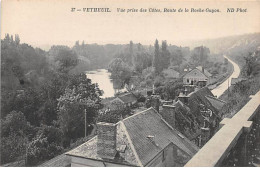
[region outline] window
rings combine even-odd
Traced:
[[[162,161],[164,161],[166,157],[165,152],[165,150],[163,150],[162,157]]]
[[[189,79],[187,79],[187,83],[189,83]]]

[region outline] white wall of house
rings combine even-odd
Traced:
[[[210,82],[210,78],[209,78],[203,74],[203,73],[196,69],[193,70],[185,75],[183,77],[183,83],[186,84],[192,84],[193,81],[193,85],[194,84],[199,81],[205,81],[206,79],[208,85],[208,82]]]
[[[169,167],[184,166],[186,162],[190,159],[189,156],[174,145],[171,143],[162,151],[158,154],[146,165],[143,166],[150,167]],[[80,157],[71,156],[71,167],[132,167],[127,165],[107,162],[96,160],[89,159]]]
[[[145,166],[152,167],[175,167],[177,165],[178,167],[178,164],[176,164],[177,156],[176,147],[172,144],[169,145],[161,152],[150,162]]]
[[[95,160],[84,158],[71,156],[71,167],[132,167],[130,166],[125,165],[121,164],[118,164],[107,162],[96,160]]]

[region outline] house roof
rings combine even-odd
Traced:
[[[201,133],[199,124],[197,123],[195,119],[196,117],[192,114],[191,113],[190,109],[179,100],[177,102],[173,104],[176,108],[176,128],[179,130],[191,140],[197,137]],[[183,122],[178,119],[184,119],[184,122],[188,123],[189,127],[191,127],[185,130],[184,130],[183,126]]]
[[[197,66],[199,67],[195,67],[208,77],[211,77],[212,75],[213,74],[209,73],[205,68],[203,73],[203,67],[201,66]]]
[[[189,98],[189,102],[188,106],[191,110],[192,112],[198,114],[196,115],[200,115],[199,112],[199,106],[200,104],[204,104],[208,109],[209,107],[218,118],[220,116],[217,114],[219,110],[212,105],[211,101],[207,100],[209,99],[205,97],[208,96],[214,97],[214,96],[211,91],[210,91],[208,87],[204,87],[200,89],[191,93],[187,96],[191,97]],[[197,117],[200,119],[201,116]],[[201,120],[203,119],[202,117]]]
[[[202,66],[199,66],[197,67],[196,68],[191,70],[180,77],[185,77],[189,76],[193,77],[191,76],[198,76],[203,77],[204,76],[208,78],[212,76],[211,72],[210,74],[205,68],[203,73]],[[199,74],[198,74],[195,72],[199,72]]]
[[[198,151],[198,147],[190,141],[185,137],[184,138],[180,137],[181,133],[174,129],[168,124],[165,121],[155,109],[151,108],[144,111],[134,115],[122,120],[131,139],[133,145],[141,161],[143,166],[145,166],[151,160],[167,146],[172,143],[191,157]],[[149,136],[153,136],[152,140],[147,137]]]
[[[183,75],[182,77],[186,77],[190,78],[193,77],[208,78],[205,74],[204,74],[198,69],[196,68],[192,70]]]
[[[224,106],[226,102],[215,97],[210,96],[206,96],[206,97],[212,105],[214,107],[218,110],[221,110],[223,106]]]
[[[117,148],[119,148],[123,145],[126,145],[124,153],[118,152],[116,156],[113,160],[109,159],[105,159],[98,156],[97,151],[97,136],[76,148],[66,153],[68,155],[90,159],[99,160],[122,164],[134,166],[145,166],[168,145],[173,144],[181,150],[187,154],[187,156],[192,157],[199,149],[195,144],[190,141],[179,132],[171,127],[161,116],[154,108],[150,108],[143,111],[133,115],[117,123]]]
[[[104,161],[113,163],[126,165],[133,166],[140,166],[135,155],[133,150],[130,145],[129,139],[127,138],[125,134],[125,130],[123,128],[121,123],[117,123],[117,133],[116,146],[119,151],[122,146],[126,146],[124,150],[124,152],[117,152],[117,153],[114,159],[109,159],[101,158],[97,153],[97,136],[96,136],[79,146],[74,149],[67,152],[66,155],[68,155],[78,157],[95,160],[100,161]]]
[[[126,103],[131,103],[137,101],[137,99],[134,94],[130,93],[126,93],[124,94],[123,94],[117,97],[123,102]]]

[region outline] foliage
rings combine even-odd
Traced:
[[[23,113],[21,112],[20,112],[13,111],[9,113],[5,118],[1,120],[1,136],[8,136],[12,133],[17,133],[17,134],[22,136],[28,134],[32,133],[32,128],[29,122],[28,123]]]
[[[168,49],[167,50],[168,44],[167,46],[167,41],[162,41],[161,54],[161,65],[162,69],[168,68],[168,67],[170,63],[170,53]]]
[[[255,51],[255,52],[248,56],[244,58],[246,63],[241,70],[242,70],[242,75],[245,80],[240,82],[239,82],[233,86],[220,97],[222,100],[227,101],[227,102],[223,108],[222,108],[221,112],[224,117],[231,117],[245,105],[249,100],[249,95],[253,95],[259,91],[260,87],[260,75],[259,71],[260,65],[259,60],[254,58],[259,58],[259,51]],[[255,61],[252,63],[251,59]],[[251,66],[254,65],[254,67]]]
[[[53,46],[51,50],[47,53],[40,49],[34,48],[26,44],[20,44],[19,36],[15,35],[15,40],[7,34],[5,39],[1,41],[1,96],[1,149],[1,155],[3,164],[18,159],[24,159],[27,142],[31,144],[30,148],[32,152],[31,159],[34,165],[43,160],[55,156],[60,153],[63,147],[63,142],[71,139],[65,138],[69,136],[63,135],[61,128],[58,123],[58,99],[63,95],[66,88],[73,89],[74,85],[78,89],[85,92],[79,92],[86,97],[93,98],[100,95],[95,93],[99,91],[97,87],[84,78],[87,76],[84,76],[66,74],[77,64],[77,54],[65,46]],[[96,108],[94,108],[95,111],[89,110],[89,123],[92,123],[96,114]],[[50,129],[55,128],[56,130],[45,131],[41,130],[46,124]],[[47,136],[48,133],[53,136],[59,137],[59,139]],[[54,58],[60,66],[55,67]],[[62,142],[52,143],[53,140]],[[58,133],[51,132],[58,130]],[[94,102],[100,102],[99,99]],[[69,118],[73,119],[74,115]],[[80,118],[82,121],[83,114]],[[62,134],[61,138],[58,134]],[[85,83],[87,86],[83,87]],[[78,111],[76,108],[74,111]]]
[[[26,137],[18,135],[17,133],[13,133],[13,132],[8,135],[9,136],[1,137],[1,164],[3,164],[14,161],[19,157],[23,156],[25,154],[26,146],[26,141],[27,141]]]
[[[28,146],[27,161],[27,165],[31,166],[36,165],[37,165],[37,163],[45,160],[50,159],[59,154],[60,154],[63,149],[62,145],[61,147],[62,134],[59,129],[52,126],[43,126],[38,132],[37,136],[30,142]]]
[[[121,120],[121,116],[120,113],[119,113],[115,110],[110,111],[112,110],[105,112],[103,112],[99,113],[98,117],[97,122],[103,122],[112,123],[116,123]]]
[[[192,50],[191,59],[192,63],[196,66],[200,65],[205,66],[205,64],[209,57],[210,52],[209,48],[202,46],[194,48],[193,52]]]
[[[117,100],[113,100],[102,110],[104,111],[100,111],[98,117],[97,121],[99,122],[103,122],[116,123],[120,120],[124,118],[128,115],[129,115],[131,111],[129,107],[124,105],[123,103]]]
[[[181,49],[176,49],[178,50],[173,51],[173,53],[171,53],[170,60],[171,65],[176,66],[174,65],[179,66],[182,64],[182,63],[184,59],[184,57],[183,53]]]
[[[178,96],[180,91],[181,91],[183,87],[183,83],[181,79],[178,79],[180,80],[166,82],[163,89],[162,94],[161,94],[164,99],[168,100],[172,99],[173,100]]]
[[[122,81],[127,84],[129,83],[132,73],[132,70],[122,59],[118,58],[116,58],[112,60],[109,65],[108,68],[111,73],[111,78],[114,79],[118,79]]]
[[[62,72],[66,73],[73,68],[78,64],[78,58],[77,54],[73,51],[71,50],[63,49],[61,50],[60,50],[55,58],[56,59],[54,60],[59,62],[59,70]]]
[[[145,96],[144,96],[140,93],[139,93],[135,94],[135,95],[137,99],[137,102],[145,102],[146,99]]]
[[[168,46],[166,41],[162,41],[162,45],[161,50],[159,47],[158,40],[156,39],[154,47],[155,49],[154,53],[153,66],[155,67],[155,71],[157,75],[163,71],[163,69],[169,68],[168,67],[170,64],[170,58],[171,54],[167,48]]]
[[[135,57],[134,58],[134,62],[135,70],[140,73],[142,73],[143,70],[151,66],[152,64],[152,57],[149,53],[142,51],[138,51]]]
[[[18,112],[12,111],[14,112],[9,113],[5,118],[1,120],[1,162],[2,164],[13,161],[18,157],[23,155],[25,152],[26,142],[30,136],[34,134],[34,132],[31,126],[26,120],[25,116],[22,112]]]
[[[245,57],[245,59],[246,63],[243,69],[243,73],[247,76],[253,75],[257,75],[259,73],[260,67],[260,51],[256,51],[256,52],[252,54],[253,53],[248,53],[250,54]]]
[[[64,135],[64,146],[68,146],[71,139],[76,139],[76,138],[84,136],[84,112],[86,109],[87,119],[87,124],[93,123],[97,116],[97,111],[100,107],[100,98],[101,92],[96,85],[91,83],[91,80],[86,78],[85,74],[81,74],[74,83],[72,87],[66,88],[64,93],[58,100],[58,106],[59,110],[58,115],[58,120],[57,122],[61,129]]]
[[[160,57],[159,44],[157,38],[154,45],[155,50],[154,53],[153,64],[154,69],[155,67],[155,73],[158,74],[162,71],[162,69],[160,63]]]

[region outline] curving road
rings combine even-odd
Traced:
[[[234,78],[238,78],[238,77],[240,73],[240,69],[238,65],[233,61],[227,57],[228,56],[223,55],[224,58],[228,59],[229,62],[233,65],[234,69],[232,75],[221,84],[215,88],[210,91],[214,94],[212,95],[214,95],[218,97],[220,97],[228,88],[231,84],[231,79]]]

